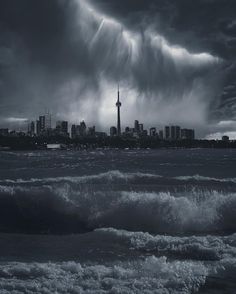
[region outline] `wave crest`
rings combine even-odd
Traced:
[[[4,231],[37,231],[65,233],[68,232],[81,232],[102,227],[110,227],[135,231],[142,231],[154,233],[164,233],[173,234],[195,232],[203,232],[236,231],[236,193],[222,193],[214,191],[194,191],[186,193],[179,197],[169,192],[163,192],[157,193],[108,191],[80,190],[70,185],[66,184],[61,186],[49,185],[45,185],[38,187],[26,187],[18,186],[14,187],[4,186],[0,186],[0,229]]]

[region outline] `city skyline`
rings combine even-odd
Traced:
[[[155,137],[161,140],[175,140],[186,139],[195,140],[195,130],[193,129],[182,128],[179,126],[169,124],[162,129],[153,126],[146,130],[143,123],[139,123],[139,120],[135,119],[134,122],[134,127],[126,126],[122,128],[121,117],[121,113],[120,109],[122,105],[120,98],[120,89],[118,83],[117,94],[117,100],[115,106],[117,111],[116,120],[116,126],[110,126],[109,132],[103,131],[98,132],[95,125],[87,127],[86,123],[83,119],[79,124],[71,123],[71,125],[68,121],[62,120],[57,120],[55,124],[52,123],[52,115],[49,109],[46,109],[44,114],[39,115],[36,119],[31,121],[27,120],[25,121],[27,124],[27,130],[21,130],[17,133],[32,136],[42,136],[51,137],[57,135],[67,137],[74,139],[78,137],[88,137],[105,136],[109,135],[111,137],[134,137],[138,138],[145,137]],[[10,135],[14,135],[17,131],[16,129],[10,130],[7,128],[0,128],[0,134],[5,136]]]
[[[235,138],[236,130],[235,95],[236,91],[235,76],[235,18],[234,13],[235,3],[231,0],[225,6],[218,0],[200,0],[190,5],[188,1],[143,0],[122,2],[102,0],[94,1],[75,0],[65,1],[53,0],[49,3],[32,4],[29,0],[18,1],[12,0],[11,4],[4,1],[0,2],[0,16],[4,25],[2,29],[2,40],[0,44],[0,124],[14,126],[34,117],[46,107],[51,109],[56,118],[74,122],[78,118],[97,124],[98,128],[108,130],[113,121],[116,111],[113,106],[114,94],[118,80],[125,98],[122,102],[125,106],[121,119],[127,124],[140,117],[144,123],[150,127],[159,121],[164,125],[168,123],[198,129],[198,138],[219,137],[226,133]],[[202,16],[204,10],[204,21],[198,23]],[[41,15],[45,15],[43,23]]]

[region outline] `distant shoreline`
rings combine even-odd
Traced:
[[[84,137],[73,139],[66,137],[14,137],[0,136],[0,151],[15,150],[84,150],[107,149],[176,149],[199,148],[210,148],[214,149],[227,148],[236,148],[236,140],[231,141],[215,140],[162,140],[150,137],[136,138],[114,137],[97,138],[91,137]]]

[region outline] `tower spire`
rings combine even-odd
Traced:
[[[120,99],[119,84],[118,82],[118,86],[117,99],[116,105],[117,109],[117,135],[120,136],[121,134],[121,130],[120,115],[120,108],[122,104],[121,105]]]

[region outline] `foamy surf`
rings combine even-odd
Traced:
[[[175,293],[177,294],[197,292],[204,283],[207,275],[207,270],[205,266],[200,263],[175,261],[169,263],[165,257],[157,258],[151,256],[143,260],[107,265],[96,264],[91,266],[74,262],[52,263],[34,263],[30,264],[24,263],[8,263],[0,265],[0,288],[3,293],[98,293],[164,293]]]
[[[236,285],[234,279],[236,271],[236,215],[235,150],[150,150],[108,151],[104,150],[91,152],[21,152],[1,153],[0,162],[0,293],[153,293],[175,293],[234,294]]]
[[[103,227],[113,227],[119,229],[126,229],[134,231],[141,231],[155,233],[165,233],[172,234],[198,232],[221,232],[226,231],[231,232],[236,229],[236,216],[235,212],[236,204],[236,193],[228,193],[204,190],[178,193],[166,192],[154,192],[150,193],[129,191],[113,191],[109,190],[101,191],[79,189],[68,184],[66,185],[47,185],[39,187],[5,186],[0,186],[1,222],[2,230],[6,226],[16,231],[22,227],[23,229],[26,221],[31,223],[32,230],[41,230],[51,232],[55,231],[60,232],[60,225],[62,228],[61,233],[78,232]],[[64,224],[70,224],[67,230]],[[8,210],[7,214],[4,212]]]

